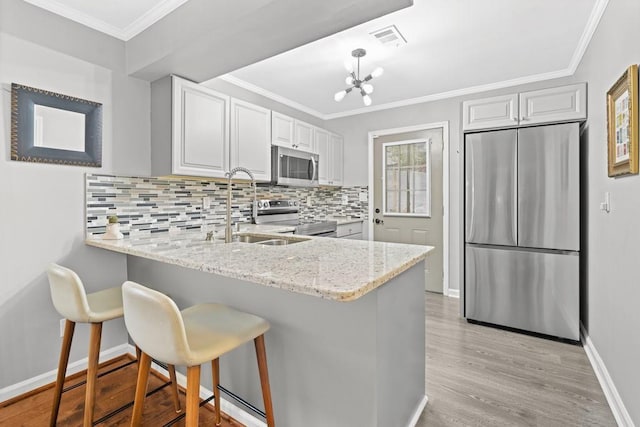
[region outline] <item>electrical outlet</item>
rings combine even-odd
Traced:
[[[210,207],[210,197],[206,196],[204,197],[202,197],[202,209],[205,210],[209,209]]]
[[[60,319],[60,337],[62,338],[64,336],[65,326],[65,321],[66,319],[62,318],[64,319]]]
[[[311,196],[307,196],[307,199],[306,204],[309,206],[313,205],[312,204],[312,198]]]
[[[366,192],[360,192],[359,195],[359,201],[362,202],[367,202],[368,200],[368,193]]]
[[[342,205],[347,205],[349,201],[348,195],[344,194],[346,195],[342,195]]]

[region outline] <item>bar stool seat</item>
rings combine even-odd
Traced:
[[[92,425],[94,409],[95,393],[102,326],[102,322],[118,318],[123,316],[123,309],[122,288],[118,286],[87,294],[80,278],[75,272],[65,267],[53,263],[48,266],[47,272],[53,305],[61,316],[65,318],[65,328],[59,363],[50,422],[51,427],[56,425],[72,341],[76,323],[87,323],[91,324],[84,413],[83,426],[88,427]],[[174,406],[176,411],[180,411],[174,366],[168,366],[172,382]]]
[[[220,425],[220,398],[218,389],[219,379],[219,357],[245,343],[254,340],[268,427],[274,427],[274,419],[269,384],[264,341],[264,333],[271,327],[267,321],[257,316],[239,311],[224,305],[215,303],[199,304],[180,311],[172,299],[163,294],[131,281],[123,283],[123,299],[125,323],[130,335],[142,352],[141,363],[136,390],[132,426],[139,426],[141,422],[144,394],[147,384],[150,358],[177,365],[187,366],[187,384],[186,427],[198,426],[200,375],[200,365],[211,360],[215,403],[216,425]]]

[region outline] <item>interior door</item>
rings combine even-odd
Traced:
[[[379,241],[428,245],[435,248],[426,259],[425,268],[425,290],[443,293],[443,223],[442,166],[443,134],[442,128],[421,131],[382,136],[374,138],[374,186],[373,190],[374,222],[374,240]]]

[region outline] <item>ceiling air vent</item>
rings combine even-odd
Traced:
[[[398,47],[407,43],[407,42],[403,35],[399,31],[395,25],[392,25],[369,33],[374,36],[382,45]]]

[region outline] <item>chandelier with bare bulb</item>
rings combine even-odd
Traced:
[[[366,49],[359,48],[352,51],[352,57],[357,58],[357,72],[355,71],[351,60],[345,61],[345,68],[349,74],[345,80],[345,83],[351,87],[338,92],[334,96],[335,101],[341,102],[348,93],[355,89],[360,91],[365,106],[370,106],[372,102],[370,95],[374,89],[372,85],[368,82],[374,78],[382,75],[384,71],[381,67],[377,67],[372,73],[361,79],[360,76],[360,59],[366,55]]]

